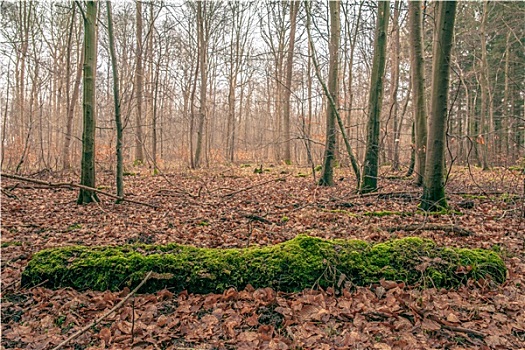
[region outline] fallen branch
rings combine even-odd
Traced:
[[[456,287],[470,279],[490,278],[498,283],[505,281],[507,271],[504,262],[495,252],[488,250],[478,250],[474,253],[468,249],[439,247],[431,240],[412,237],[393,240],[374,245],[358,240],[328,240],[301,235],[293,239],[279,244],[263,247],[219,249],[201,248],[173,243],[159,246],[113,246],[93,247],[77,246],[50,249],[35,253],[22,274],[22,285],[35,285],[48,278],[47,288],[71,287],[80,290],[116,290],[126,282],[133,284],[139,282],[144,273],[152,270],[167,273],[171,276],[160,283],[148,284],[147,293],[168,287],[174,292],[186,290],[190,293],[222,293],[227,287],[242,289],[249,283],[255,288],[269,287],[286,292],[299,291],[314,285],[326,288],[335,284],[339,274],[344,274],[354,285],[365,285],[378,282],[381,278],[404,282],[409,285],[424,285],[440,287]],[[456,273],[467,259],[472,269],[460,274]],[[421,272],[421,264],[427,267]],[[327,269],[332,269],[334,273],[327,273]]]
[[[1,172],[0,176],[3,177],[25,182],[34,183],[40,185],[46,186],[48,188],[76,188],[88,190],[105,195],[112,198],[122,201],[126,201],[132,203],[147,206],[153,208],[158,208],[158,206],[117,196],[113,194],[87,186],[71,182],[69,183],[53,183],[45,181],[23,177],[21,176],[2,173]]]
[[[223,197],[230,197],[241,192],[243,192],[254,188],[268,183],[281,181],[285,181],[285,178],[276,178],[278,179],[273,179],[255,184],[229,193],[224,195]]]
[[[58,350],[72,340],[76,338],[100,322],[111,314],[119,308],[141,288],[144,284],[150,277],[153,272],[154,271],[150,271],[136,288],[132,291],[122,300],[111,309],[102,316],[89,324],[74,334],[52,349],[53,350]]]
[[[457,332],[472,334],[481,338],[486,337],[486,334],[478,331],[450,324],[450,322],[443,320],[435,315],[430,315],[426,316],[425,313],[416,306],[414,302],[409,304],[399,297],[395,296],[396,300],[397,300],[403,305],[407,308],[411,310],[423,319],[427,318],[436,322],[442,327],[449,330]]]
[[[413,224],[409,225],[390,227],[382,227],[381,229],[388,232],[405,231],[415,231],[424,230],[435,231],[439,230],[447,232],[451,232],[456,233],[462,236],[471,236],[475,234],[475,233],[467,229],[452,225],[446,225],[432,224],[428,225],[424,224],[420,225],[421,224]]]

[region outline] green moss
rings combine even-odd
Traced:
[[[296,177],[303,178],[307,177],[309,175],[304,173],[299,172],[296,176]]]
[[[289,221],[289,217],[285,216],[282,216],[280,221],[282,222],[280,223],[284,223]]]
[[[426,216],[430,215],[434,216],[453,215],[458,215],[460,216],[464,214],[459,211],[450,209],[446,209],[444,208],[438,211],[429,211],[419,210],[418,209],[417,214],[425,215]]]
[[[5,241],[1,243],[1,247],[4,248],[11,246],[22,246],[22,242],[18,241]]]
[[[377,211],[373,212],[366,212],[362,215],[374,217],[379,217],[395,215],[401,215],[403,216],[411,214],[412,213],[408,213],[396,211]]]
[[[251,167],[251,164],[241,164],[240,167],[242,168],[246,168]]]
[[[323,210],[331,213],[342,214],[347,215],[353,217],[357,217],[358,215],[352,212],[345,210],[337,209],[333,209],[335,210]]]
[[[241,249],[213,249],[171,244],[157,246],[144,244],[113,247],[87,247],[77,246],[43,250],[34,255],[22,275],[22,285],[29,286],[41,283],[49,287],[71,287],[79,289],[114,290],[137,284],[149,270],[164,275],[164,279],[150,279],[143,290],[152,291],[168,287],[176,291],[187,290],[194,293],[221,292],[230,287],[243,288],[249,283],[255,287],[270,287],[284,291],[295,291],[318,286],[325,288],[336,285],[342,273],[355,285],[366,285],[377,282],[382,278],[423,286],[454,287],[470,278],[488,277],[497,282],[504,282],[507,270],[500,257],[494,251],[444,248],[438,247],[430,240],[412,237],[372,245],[360,240],[327,240],[301,235],[292,240],[272,246]]]
[[[467,199],[488,199],[488,197],[484,195],[477,195],[465,194],[461,194],[461,197]]]
[[[77,230],[82,228],[82,225],[78,223],[75,223],[67,227],[66,231],[72,231]]]

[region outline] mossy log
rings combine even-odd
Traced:
[[[136,285],[149,270],[163,275],[163,279],[150,279],[142,290],[152,292],[166,287],[176,291],[188,290],[193,293],[221,292],[230,287],[243,288],[249,283],[254,287],[271,287],[278,290],[290,292],[312,287],[325,287],[341,285],[342,281],[349,281],[356,285],[369,285],[382,279],[402,281],[410,285],[425,287],[453,287],[465,282],[469,278],[485,278],[500,283],[506,279],[506,266],[497,253],[489,250],[439,247],[431,240],[412,237],[394,240],[372,245],[360,240],[327,240],[301,235],[289,241],[271,246],[240,249],[221,249],[199,248],[178,244],[156,245],[133,245],[96,247],[74,246],[43,250],[35,254],[22,275],[22,286],[30,286],[40,284],[53,288],[70,287],[81,290],[117,290],[129,285]]]

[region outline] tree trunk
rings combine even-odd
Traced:
[[[295,44],[296,23],[297,15],[300,4],[300,2],[290,1],[290,29],[287,61],[286,68],[286,80],[284,90],[284,111],[283,115],[284,129],[284,146],[285,146],[283,159],[286,164],[291,164],[291,140],[290,129],[291,107],[291,96],[293,65],[293,59]]]
[[[414,1],[409,1],[409,15],[410,39],[412,43],[410,46],[411,68],[411,78],[413,90],[413,110],[415,125],[415,131],[416,139],[415,143],[416,159],[416,184],[420,186],[423,184],[423,179],[425,172],[427,135],[427,116],[425,92],[425,84],[422,36],[422,23],[421,8],[424,2]]]
[[[144,160],[143,146],[142,123],[143,76],[143,66],[142,57],[143,53],[142,46],[142,32],[143,28],[142,17],[142,4],[140,0],[136,0],[136,61],[135,82],[136,104],[135,129],[135,162],[140,165]]]
[[[123,140],[123,128],[120,109],[119,78],[117,63],[117,59],[115,51],[114,34],[112,16],[111,5],[111,1],[106,1],[108,28],[109,46],[111,59],[113,78],[113,90],[115,118],[117,138],[116,143],[116,156],[117,160],[116,171],[116,177],[117,197],[124,197],[123,170],[123,158],[122,154]],[[117,199],[117,203],[121,202]]]
[[[83,126],[82,149],[81,176],[80,184],[88,187],[95,188],[95,148],[96,112],[96,86],[97,48],[97,9],[98,3],[95,1],[87,1],[84,22],[84,54],[83,77]],[[80,189],[77,204],[84,204],[99,200],[96,193],[87,189]]]
[[[481,40],[481,74],[480,78],[481,100],[481,104],[480,125],[481,133],[479,134],[478,141],[480,144],[482,167],[483,170],[489,170],[488,154],[489,132],[489,122],[487,121],[488,107],[490,102],[489,81],[489,69],[487,60],[486,29],[486,25],[488,13],[488,0],[483,1],[483,9],[480,32]]]
[[[386,32],[388,27],[389,13],[389,1],[379,1],[378,6],[377,22],[375,33],[374,53],[369,97],[368,112],[369,116],[367,128],[367,143],[365,156],[363,178],[360,191],[362,193],[369,193],[377,190],[377,185],[379,146],[380,120],[383,92],[384,75],[386,56],[386,49],[387,37]]]
[[[336,103],[338,102],[339,79],[338,81],[339,68],[340,24],[340,3],[335,1],[329,1],[330,17],[330,31],[329,54],[328,92],[332,100]],[[336,133],[336,119],[337,107],[331,103],[328,103],[327,108],[326,141],[322,172],[319,182],[321,186],[331,186],[334,184],[333,175],[333,164],[335,155]]]
[[[427,211],[434,211],[447,208],[447,204],[445,194],[445,153],[447,118],[447,107],[449,83],[449,69],[456,9],[456,1],[448,1],[446,2],[437,2],[437,20],[434,38],[433,55],[432,82],[431,114],[429,121],[429,132],[427,144],[428,154],[426,160],[426,165],[421,208]]]
[[[76,105],[77,104],[82,76],[82,70],[84,58],[84,50],[81,50],[80,59],[77,66],[76,76],[74,83],[72,97],[69,96],[70,74],[69,72],[71,63],[70,62],[70,53],[72,49],[70,44],[73,29],[73,25],[75,21],[75,11],[76,7],[74,7],[71,21],[70,34],[68,39],[67,60],[67,83],[66,87],[67,95],[67,104],[66,129],[62,157],[63,162],[62,166],[64,170],[71,168],[70,149],[72,134],[74,113]]]
[[[200,77],[200,104],[198,120],[196,148],[195,150],[194,167],[199,168],[201,164],[201,157],[203,141],[204,123],[206,118],[207,86],[207,43],[205,40],[205,32],[204,17],[206,14],[206,3],[198,1],[197,4],[197,24],[198,46],[199,53]]]
[[[400,166],[399,159],[400,127],[401,122],[398,114],[399,106],[398,100],[399,74],[400,50],[400,30],[399,21],[401,1],[395,1],[394,6],[394,10],[392,26],[392,49],[391,72],[391,89],[390,100],[391,106],[390,110],[393,120],[393,151],[392,168],[394,171],[398,171]]]

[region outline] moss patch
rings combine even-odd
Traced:
[[[78,289],[117,290],[129,285],[135,285],[151,270],[163,275],[165,279],[150,279],[142,291],[153,291],[168,287],[176,291],[188,290],[193,293],[221,292],[230,287],[244,288],[248,283],[255,287],[270,287],[284,291],[297,291],[305,288],[334,286],[342,276],[356,285],[366,285],[377,282],[382,278],[419,286],[453,287],[465,282],[469,278],[490,278],[499,283],[505,281],[506,271],[504,263],[497,253],[487,250],[437,247],[433,241],[414,237],[405,238],[372,245],[360,240],[325,240],[300,234],[295,239],[272,246],[241,249],[209,249],[175,244],[159,245],[146,245],[142,244],[111,247],[95,247],[75,246],[43,250],[34,255],[22,275],[22,286],[30,286],[42,283],[49,288],[72,287]]]
[[[22,242],[18,241],[5,241],[1,243],[1,247],[4,248],[12,246],[22,246]]]

